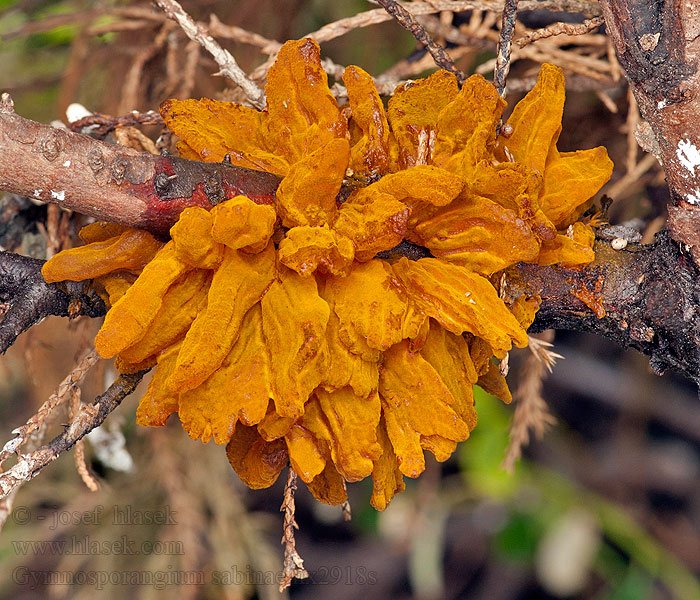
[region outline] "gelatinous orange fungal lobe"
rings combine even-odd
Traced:
[[[389,194],[382,193],[371,186],[354,191],[349,198],[339,209],[333,227],[338,232],[351,240],[355,248],[355,257],[357,261],[365,262],[373,258],[378,253],[392,248],[402,241],[407,230],[407,225],[410,209],[404,204],[396,200]]]
[[[146,265],[136,281],[125,294],[107,313],[104,323],[95,340],[95,345],[98,352],[103,358],[110,358],[141,340],[160,309],[164,297],[171,284],[192,268],[177,258],[173,242],[171,241],[158,251],[150,262]]]
[[[481,374],[477,382],[477,384],[488,393],[500,399],[506,404],[512,403],[512,397],[504,376],[500,373],[498,365],[490,361],[487,364],[488,367],[485,373]]]
[[[288,227],[301,226],[320,226],[333,222],[336,212],[336,199],[344,178],[349,158],[349,145],[347,139],[332,139],[328,144],[295,163],[280,185],[276,192],[277,203],[276,208],[284,226]]]
[[[256,170],[265,171],[281,176],[285,176],[289,169],[289,162],[275,151],[274,145],[268,149],[265,133],[267,115],[254,109],[232,103],[203,98],[199,100],[167,100],[161,104],[160,113],[169,129],[179,137],[178,148],[181,157],[193,160],[201,160],[209,162],[221,162],[227,154],[233,165]]]
[[[477,382],[478,376],[469,352],[469,348],[467,342],[463,336],[450,333],[444,329],[431,319],[428,334],[419,354],[436,370],[440,378],[452,395],[454,402],[452,406],[454,410],[466,424],[471,432],[476,425],[477,421],[477,415],[474,405],[473,385]]]
[[[436,124],[436,133],[432,155],[432,163],[470,180],[477,163],[491,158],[496,140],[496,128],[506,104],[492,84],[479,75],[473,75],[465,82],[460,91],[439,113]]]
[[[68,280],[73,281],[81,281],[101,276],[118,270],[139,271],[151,260],[163,244],[155,239],[150,233],[136,229],[127,229],[119,235],[61,252],[57,254],[44,264],[42,271],[45,280],[49,283]]]
[[[390,440],[386,432],[386,426],[383,420],[377,430],[377,441],[382,450],[380,457],[374,461],[372,474],[373,490],[370,502],[375,509],[381,511],[385,510],[395,495],[405,490],[405,483],[399,467],[397,458]]]
[[[418,164],[425,164],[430,146],[434,143],[439,115],[443,108],[455,98],[459,92],[456,76],[444,70],[433,74],[426,79],[404,84],[397,88],[388,104],[388,115],[399,149],[399,167],[406,168]]]
[[[180,393],[178,411],[183,427],[192,438],[207,442],[213,437],[216,444],[224,444],[229,441],[239,420],[248,426],[257,425],[265,416],[272,393],[271,386],[270,360],[262,334],[262,318],[260,304],[255,304],[243,318],[238,337],[220,367],[197,387]]]
[[[554,240],[544,242],[537,260],[537,264],[544,265],[559,263],[565,266],[571,266],[587,264],[594,260],[595,254],[592,248],[595,236],[591,227],[580,222],[575,222],[566,234],[558,234]]]
[[[469,427],[454,409],[455,400],[435,369],[419,354],[410,352],[406,340],[392,347],[384,356],[384,370],[380,377],[379,387],[387,433],[396,454],[401,473],[409,477],[416,477],[425,469],[424,448],[428,444],[430,450],[439,449],[443,440],[451,447],[454,443],[465,440],[469,435]],[[440,452],[434,452],[439,460],[444,460],[448,457]],[[432,438],[426,445],[425,441],[427,436]]]
[[[248,427],[238,424],[226,448],[228,460],[245,485],[252,489],[261,489],[269,487],[276,481],[283,468],[288,465],[288,456],[286,446],[283,440],[266,441],[260,436],[255,427]]]
[[[289,268],[304,276],[308,276],[316,272],[338,275],[344,275],[348,273],[352,265],[355,253],[354,246],[348,238],[330,229],[326,226],[320,227],[301,226],[290,229],[279,245],[278,257],[280,262]]]
[[[343,73],[343,81],[346,87],[351,110],[353,123],[358,127],[362,134],[361,138],[353,144],[350,150],[350,165],[353,171],[369,176],[387,173],[390,169],[390,147],[392,136],[382,101],[377,91],[371,76],[359,67],[349,65]]]
[[[170,228],[170,234],[175,246],[175,251],[179,260],[193,267],[204,269],[216,269],[223,257],[223,246],[212,238],[212,232],[213,218],[211,212],[201,207],[192,206],[183,210],[177,222]]]
[[[161,305],[154,318],[146,329],[142,338],[134,344],[119,353],[119,357],[123,360],[130,363],[138,363],[158,354],[184,336],[199,312],[203,310],[206,306],[208,292],[211,282],[211,271],[197,269],[186,273],[173,283],[164,294]]]
[[[211,211],[213,222],[211,232],[212,237],[215,241],[225,245],[234,250],[241,250],[246,253],[256,253],[263,250],[272,236],[277,217],[274,207],[265,205],[258,205],[245,196],[238,196],[215,206]]]
[[[428,218],[437,211],[437,208],[450,204],[463,190],[465,183],[462,178],[443,169],[428,165],[418,165],[404,170],[386,175],[370,187],[376,191],[390,195],[410,208],[410,215],[407,224],[411,230],[420,222]]]
[[[506,160],[505,150],[506,148],[516,163],[522,164],[544,174],[545,166],[550,149],[556,142],[559,136],[565,96],[563,72],[557,67],[543,63],[535,87],[517,104],[507,122],[512,129],[512,134],[507,138],[499,137],[497,151],[501,152],[502,160]]]
[[[321,65],[319,45],[313,40],[307,38],[297,41],[288,41],[281,47],[274,65],[268,70],[266,87],[267,103],[266,138],[271,141],[275,150],[293,164],[326,145],[335,138],[345,138],[348,124],[328,86],[327,76]]]
[[[555,149],[550,153],[545,171],[544,188],[539,201],[543,212],[559,228],[564,228],[580,217],[592,204],[592,198],[609,179],[613,169],[613,164],[603,146],[588,150],[565,153],[560,153]]]
[[[304,404],[314,390],[324,378],[328,363],[325,333],[330,311],[328,304],[319,296],[316,280],[312,277],[304,277],[280,265],[277,279],[262,299],[263,331],[268,349],[274,360],[271,365],[273,394],[276,411],[282,417],[299,417],[304,411]]]
[[[357,348],[357,337],[371,348],[383,351],[404,339],[403,330],[404,319],[408,308],[408,297],[404,290],[398,285],[390,265],[380,260],[372,260],[356,267],[347,277],[335,277],[328,280],[325,290],[333,296],[334,310],[339,320],[339,336],[351,350]]]
[[[532,261],[537,257],[540,247],[540,243],[529,225],[514,212],[486,198],[474,196],[465,198],[451,205],[417,226],[415,232],[422,244],[428,248],[434,256],[486,275],[502,270],[520,261]]]
[[[429,258],[412,262],[403,257],[392,266],[398,277],[404,284],[412,300],[429,316],[435,319],[442,327],[455,334],[467,332],[484,339],[490,344],[496,356],[503,357],[513,343],[520,347],[527,346],[527,335],[486,278],[460,267]]]
[[[346,501],[348,497],[345,482],[342,477],[332,463],[328,462],[322,472],[313,479],[307,486],[316,500],[334,506],[340,505]]]
[[[158,356],[156,369],[146,391],[139,404],[136,415],[136,420],[139,425],[150,426],[164,426],[169,416],[178,411],[178,400],[177,395],[170,394],[166,389],[165,382],[174,368],[178,353],[182,342],[177,342],[168,348]]]
[[[224,249],[224,258],[214,273],[208,295],[206,308],[198,314],[187,333],[178,357],[176,367],[168,380],[168,386],[171,391],[185,391],[197,387],[221,366],[238,336],[243,318],[250,308],[259,302],[274,279],[275,269],[275,254],[273,246],[269,245],[267,249],[259,254],[247,255],[229,248]]]
[[[359,481],[370,475],[373,469],[373,461],[381,457],[382,449],[376,438],[376,428],[379,423],[381,408],[379,397],[376,390],[365,397],[358,397],[351,388],[346,387],[330,392],[318,389],[316,395],[319,405],[328,425],[329,443],[332,460],[340,474],[348,481]]]
[[[104,241],[114,237],[118,237],[130,228],[126,226],[104,221],[97,221],[97,222],[84,226],[78,234],[81,240],[86,244]]]
[[[332,391],[349,385],[359,397],[365,397],[378,388],[378,365],[380,358],[379,352],[375,349],[370,348],[362,338],[349,328],[343,330],[342,337],[340,331],[340,321],[336,313],[334,295],[330,293],[328,283],[321,295],[328,303],[330,308],[329,319],[326,331],[326,337],[329,365],[321,385],[326,391]]]

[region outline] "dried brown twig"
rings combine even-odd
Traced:
[[[385,22],[393,18],[383,9],[373,9],[334,22],[326,25],[307,35],[320,43],[332,40],[356,29]],[[500,13],[503,9],[503,0],[432,0],[428,2],[403,2],[398,4],[411,9],[411,13],[415,16],[439,13],[444,11],[461,12],[472,10],[485,10]],[[596,16],[600,14],[600,8],[597,2],[582,0],[520,0],[520,10],[547,10],[556,11],[579,12],[587,16]]]
[[[294,578],[301,579],[307,578],[309,575],[303,565],[303,560],[296,550],[296,543],[294,530],[298,528],[295,518],[295,494],[297,487],[297,476],[293,468],[290,466],[284,493],[284,499],[280,510],[284,512],[284,519],[282,543],[284,547],[284,563],[281,583],[280,584],[280,592],[287,588],[291,583]]]
[[[561,22],[555,23],[546,27],[529,32],[514,42],[517,46],[523,47],[535,41],[542,39],[564,34],[574,36],[588,33],[604,24],[604,19],[600,16],[593,19],[584,20],[582,24],[574,24]]]
[[[516,404],[510,431],[510,441],[502,467],[512,474],[516,461],[521,457],[523,447],[528,444],[531,430],[538,439],[543,435],[547,427],[556,423],[556,419],[552,416],[542,395],[542,385],[547,373],[550,373],[557,359],[563,357],[551,350],[554,331],[550,330],[537,337],[529,336],[529,348],[531,352],[525,360],[521,369],[517,387],[513,395],[513,399]]]
[[[394,0],[377,0],[394,19],[411,33],[419,43],[423,44],[433,58],[437,66],[453,73],[461,84],[467,78],[462,71],[456,68],[452,60],[446,52],[445,49],[433,40],[424,28],[407,9]]]
[[[74,421],[65,428],[63,432],[46,445],[26,455],[21,455],[17,463],[10,469],[0,476],[0,500],[8,496],[21,485],[35,477],[42,469],[55,460],[64,452],[71,448],[88,433],[102,424],[105,419],[121,402],[125,397],[132,393],[147,371],[141,371],[137,373],[121,375],[106,391],[95,399],[93,403],[83,406]]]
[[[221,47],[210,34],[203,25],[196,23],[182,8],[179,3],[174,0],[153,0],[163,10],[168,17],[176,21],[191,40],[196,41],[211,54],[220,69],[219,74],[227,77],[241,88],[252,105],[262,110],[265,106],[265,94],[243,71],[229,51]]]
[[[15,437],[6,443],[0,453],[0,465],[11,456],[18,452],[21,447],[28,439],[31,434],[41,428],[52,411],[67,398],[69,394],[81,384],[88,372],[101,358],[93,348],[61,382],[56,390],[31,418],[22,426],[14,430]]]
[[[82,480],[88,489],[93,492],[98,491],[99,487],[98,483],[89,470],[85,460],[85,456],[84,439],[76,442],[74,453],[76,468]],[[70,390],[70,416],[71,420],[75,419],[82,407],[81,397],[82,396],[80,387],[72,387]]]
[[[70,123],[69,128],[75,132],[88,132],[95,137],[102,139],[110,132],[119,127],[123,127],[139,125],[163,125],[163,121],[160,115],[155,111],[151,110],[146,112],[133,111],[121,117],[113,117],[99,113],[92,114]]]
[[[494,85],[501,96],[505,95],[506,80],[510,67],[511,44],[518,5],[518,0],[505,0],[502,17],[502,21],[493,80]]]

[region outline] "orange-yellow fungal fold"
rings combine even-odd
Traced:
[[[211,236],[214,241],[227,246],[234,250],[241,250],[247,253],[258,253],[266,247],[270,238],[272,237],[277,216],[275,210],[272,206],[256,204],[245,196],[237,196],[214,207],[210,213],[212,217]]]
[[[233,468],[244,483],[251,489],[261,489],[269,487],[274,483],[288,462],[287,450],[283,440],[266,441],[262,438],[254,427],[249,427],[239,424],[227,445],[226,450],[228,459]]]
[[[315,278],[304,277],[284,267],[280,267],[276,279],[262,299],[263,330],[268,349],[273,357],[271,378],[276,411],[283,417],[295,417],[303,415],[305,402],[323,379],[328,363],[328,354],[325,334],[330,312],[328,304],[319,295]]]
[[[594,259],[594,231],[580,220],[613,168],[604,148],[561,153],[557,147],[564,101],[564,76],[559,68],[544,64],[534,89],[519,102],[497,134],[506,103],[484,77],[473,75],[460,88],[454,75],[443,71],[397,88],[386,109],[369,73],[352,65],[342,74],[349,103],[341,108],[329,89],[316,42],[306,39],[284,43],[267,76],[265,111],[214,100],[168,100],[160,106],[164,122],[176,136],[182,158],[230,163],[282,176],[273,205],[260,205],[241,195],[207,208],[185,207],[165,244],[143,231],[105,222],[90,224],[79,233],[86,245],[57,254],[42,269],[47,282],[91,279],[109,308],[94,344],[125,373],[156,366],[136,414],[140,425],[161,426],[175,413],[191,438],[226,446],[228,461],[244,483],[254,489],[270,487],[289,463],[321,503],[340,504],[347,498],[346,483],[373,477],[372,506],[382,511],[405,486],[403,476],[416,477],[425,469],[425,450],[446,461],[477,425],[474,385],[510,403],[511,394],[497,364],[513,346],[524,347],[541,299],[536,295],[508,297],[508,268],[519,262],[580,268]],[[597,290],[571,290],[598,314],[602,314]]]
[[[214,273],[208,295],[206,308],[197,315],[186,335],[175,368],[167,384],[172,391],[185,391],[197,387],[221,366],[238,336],[243,318],[250,308],[257,304],[273,281],[275,269],[275,249],[270,245],[267,250],[255,255],[246,255],[238,251],[226,248],[222,262]]]
[[[57,254],[44,264],[42,274],[47,282],[66,281],[80,281],[98,277],[119,270],[133,271],[137,272],[142,270],[154,257],[163,244],[155,239],[150,233],[135,229],[127,229],[117,236],[90,243],[85,246],[64,251]]]
[[[192,268],[178,259],[172,240],[162,248],[144,268],[136,281],[108,312],[103,325],[95,340],[96,349],[102,357],[109,358],[131,346],[142,339],[151,323],[155,318],[160,308],[165,294],[173,283]]]
[[[348,238],[325,226],[321,227],[300,226],[290,229],[284,239],[279,243],[278,260],[287,267],[302,275],[310,275],[317,271],[324,273],[336,275],[346,275],[351,269],[355,254],[354,246]]]
[[[391,160],[391,133],[382,101],[375,87],[371,76],[359,67],[349,65],[344,72],[343,77],[347,92],[354,124],[362,134],[359,140],[354,143],[350,150],[350,163],[352,169],[371,176],[378,175],[383,175],[390,170]]]

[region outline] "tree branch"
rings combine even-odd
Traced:
[[[101,141],[79,134],[30,121],[15,114],[8,94],[3,94],[0,104],[0,189],[5,191],[55,204],[97,218],[148,230],[164,237],[183,208],[189,205],[210,206],[241,193],[259,203],[273,203],[279,179],[272,175],[229,165],[191,161],[171,156],[157,156]]]
[[[694,258],[700,265],[700,101],[700,73],[697,68],[700,57],[700,3],[677,0],[600,0],[608,32],[613,42],[621,65],[631,85],[642,115],[651,127],[658,147],[654,149],[664,168],[673,203],[669,208],[669,227],[675,239],[691,247]]]
[[[0,320],[0,354],[4,353],[14,342],[18,335],[49,315],[67,316],[72,318],[83,315],[93,317],[104,315],[106,311],[104,303],[87,282],[66,282],[47,284],[40,272],[44,261],[22,256],[8,252],[0,252],[0,301],[8,307],[4,316]]]
[[[89,432],[100,426],[111,412],[116,409],[125,397],[132,393],[148,370],[144,370],[134,374],[122,375],[102,394],[96,398],[92,404],[84,405],[73,422],[65,428],[63,432],[46,445],[26,455],[21,455],[17,463],[6,472],[0,475],[0,501],[12,493],[17,487],[36,476],[43,468],[58,458],[60,454],[70,449]]]
[[[508,281],[508,294],[515,297],[526,291],[537,293],[542,297],[542,303],[530,333],[552,328],[583,331],[597,334],[612,340],[624,347],[631,347],[650,357],[651,368],[658,374],[672,368],[700,385],[700,272],[691,257],[680,249],[666,231],[657,235],[656,243],[649,245],[628,244],[624,250],[615,250],[610,240],[597,240],[595,246],[596,260],[584,269],[576,270],[556,266],[546,267],[524,264],[517,265]],[[604,316],[598,318],[595,311]]]
[[[22,119],[6,103],[0,113],[0,189],[50,200],[51,190],[56,202],[84,213],[165,234],[184,206],[196,204],[207,206],[240,193],[264,203],[272,203],[279,179],[269,174],[237,168],[225,164],[205,163],[142,153]],[[661,235],[654,246],[642,247],[630,244],[625,251],[613,250],[608,242],[597,241],[595,262],[581,271],[521,264],[515,270],[510,293],[539,293],[544,300],[533,329],[562,328],[590,331],[611,338],[626,347],[634,347],[649,356],[657,373],[672,367],[700,384],[700,290],[697,266],[667,235]],[[41,262],[3,252],[0,256],[0,300],[11,306],[0,326],[0,351],[6,350],[19,333],[48,314],[97,316],[104,313],[104,305],[84,283],[45,284],[40,274]],[[420,258],[426,251],[406,242],[382,257],[398,255]],[[55,191],[62,191],[60,201]]]

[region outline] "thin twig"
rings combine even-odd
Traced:
[[[351,521],[352,519],[352,511],[351,506],[349,500],[346,500],[342,503],[341,508],[342,512],[344,521]]]
[[[373,25],[388,21],[393,17],[382,9],[372,9],[328,24],[307,35],[319,43],[326,42],[346,34],[356,29]],[[414,16],[431,14],[449,11],[456,13],[472,10],[483,10],[495,12],[501,12],[503,8],[503,0],[432,0],[428,2],[415,1],[399,3],[405,7],[410,7],[411,12]],[[596,16],[600,14],[601,10],[598,3],[584,0],[520,0],[520,10],[531,10],[577,12],[590,16]]]
[[[282,576],[282,580],[280,584],[280,592],[289,587],[294,578],[303,579],[309,576],[303,565],[303,560],[296,550],[296,543],[294,530],[298,528],[295,518],[295,494],[297,487],[297,476],[293,468],[290,466],[284,493],[284,499],[280,510],[284,512],[283,534],[282,541],[284,548],[284,564]]]
[[[506,79],[510,68],[511,43],[513,33],[518,5],[518,0],[505,0],[502,19],[502,23],[497,51],[496,66],[495,66],[493,82],[499,94],[504,98],[505,94]]]
[[[227,25],[221,22],[215,14],[211,14],[208,28],[211,34],[215,36],[233,40],[237,42],[251,45],[260,49],[261,53],[270,55],[276,53],[281,48],[282,44],[275,40],[268,39],[263,36],[234,25]]]
[[[588,33],[604,24],[604,17],[597,17],[593,19],[586,19],[580,24],[575,24],[560,22],[552,24],[546,27],[529,32],[515,41],[516,46],[523,47],[535,41],[542,39],[564,34],[572,36],[582,35]]]
[[[93,492],[98,491],[99,486],[96,480],[90,472],[85,461],[85,447],[84,440],[80,440],[75,444],[74,457],[77,470],[82,480],[88,489]],[[79,413],[82,406],[81,396],[82,397],[81,389],[77,387],[70,388],[70,420],[74,420]]]
[[[104,114],[98,113],[91,114],[73,122],[69,126],[70,130],[77,132],[88,132],[99,139],[103,139],[113,130],[119,127],[123,127],[139,125],[164,125],[162,118],[157,112],[151,110],[146,112],[133,111],[121,117],[112,117]]]
[[[379,4],[383,6],[386,11],[396,19],[398,23],[411,32],[417,41],[425,46],[435,62],[439,67],[453,73],[461,84],[465,81],[466,77],[463,72],[456,67],[449,56],[445,51],[445,49],[433,40],[422,25],[416,21],[415,17],[406,9],[394,0],[377,0]]]
[[[21,485],[35,477],[42,469],[55,460],[64,452],[71,448],[88,433],[101,425],[109,414],[116,409],[125,397],[132,393],[148,370],[144,370],[134,374],[121,375],[103,394],[97,397],[93,403],[82,407],[76,419],[65,428],[63,432],[46,445],[26,455],[21,455],[17,463],[9,470],[0,476],[0,500],[5,498]]]
[[[542,436],[547,427],[554,424],[556,420],[550,413],[546,403],[542,396],[542,385],[547,373],[551,371],[557,359],[562,356],[550,350],[554,331],[550,330],[537,337],[529,336],[529,348],[531,352],[525,360],[521,369],[518,386],[513,395],[513,399],[516,404],[510,431],[510,441],[502,467],[512,474],[516,461],[521,457],[523,448],[529,442],[531,430],[538,439]]]
[[[220,68],[219,74],[227,77],[241,88],[251,104],[260,109],[265,108],[265,94],[244,72],[239,66],[229,51],[221,47],[202,24],[195,23],[193,19],[186,13],[179,3],[174,0],[153,0],[163,10],[168,17],[176,21],[190,39],[197,42],[210,53]]]
[[[92,349],[61,382],[56,390],[32,417],[22,426],[14,430],[15,438],[8,441],[0,452],[0,465],[11,456],[16,453],[34,431],[39,430],[51,412],[66,398],[70,391],[81,384],[91,367],[101,359],[94,348]]]

